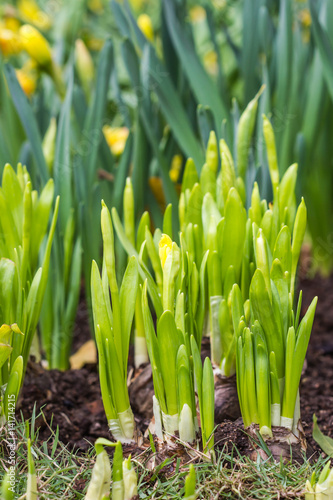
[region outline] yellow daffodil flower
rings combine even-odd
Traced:
[[[123,152],[129,132],[128,128],[124,127],[113,127],[106,125],[103,128],[103,132],[106,140],[112,152],[115,156],[119,156]]]
[[[146,14],[141,14],[138,18],[137,23],[140,29],[148,40],[153,41],[154,39],[154,33],[151,18]]]
[[[18,34],[11,30],[4,28],[5,29],[0,28],[0,49],[5,57],[18,54],[22,49],[22,45],[21,40]]]
[[[4,20],[4,26],[5,28],[15,32],[19,32],[18,31],[20,27],[20,22],[14,17],[5,17]]]

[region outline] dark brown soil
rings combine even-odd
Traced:
[[[74,370],[62,373],[55,370],[45,371],[33,364],[29,368],[26,376],[19,407],[25,418],[30,418],[35,402],[37,407],[37,416],[41,408],[44,414],[38,417],[36,425],[40,427],[39,439],[43,441],[50,437],[50,429],[48,424],[52,421],[52,429],[59,425],[59,438],[64,443],[68,443],[70,447],[88,449],[98,436],[110,437],[102,403],[96,366],[90,365],[80,370]],[[318,295],[319,299],[315,321],[307,357],[307,364],[301,383],[301,408],[304,431],[310,448],[317,455],[321,450],[312,438],[312,419],[315,412],[321,430],[333,438],[333,277],[325,279],[317,276],[313,280],[302,279],[299,287],[303,289],[303,314],[314,296]],[[151,411],[149,402],[152,386],[148,367],[140,378],[135,380],[130,392],[138,426],[142,432],[148,424]],[[221,423],[216,432],[215,442],[221,447],[227,445],[230,450],[234,443],[241,453],[247,449],[247,438],[242,429],[241,419],[234,422],[226,420]],[[81,303],[78,315],[78,323],[76,327],[74,343],[76,348],[83,344],[82,340],[87,340],[87,316]],[[142,383],[144,378],[149,386]]]
[[[314,323],[312,335],[310,341],[307,357],[307,366],[302,378],[300,387],[301,405],[301,413],[304,424],[304,429],[309,443],[316,449],[318,448],[311,435],[312,431],[312,419],[314,412],[318,419],[318,425],[324,434],[333,437],[333,276],[325,279],[316,276],[314,280],[303,279],[300,285],[303,291],[303,314],[311,302],[314,296],[318,296],[318,303]]]

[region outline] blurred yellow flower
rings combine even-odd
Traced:
[[[37,29],[30,25],[22,25],[19,31],[21,38],[22,45],[24,49],[30,56],[33,59],[41,66],[45,67],[50,65],[52,62],[52,58],[51,49],[49,43]]]
[[[140,29],[146,37],[148,40],[153,41],[154,39],[154,33],[151,18],[146,14],[141,14],[138,18],[137,23]]]
[[[88,37],[86,41],[86,46],[87,46],[89,50],[99,52],[103,47],[105,42],[103,39],[99,39],[94,37]]]
[[[95,13],[100,14],[98,13],[102,13],[104,10],[103,0],[88,0],[88,8]]]
[[[13,31],[8,29],[4,29],[0,28],[0,49],[4,56],[9,56],[17,54],[22,50],[22,45],[21,40],[17,33]]]
[[[175,183],[178,181],[180,174],[183,160],[182,155],[177,154],[173,156],[169,173],[170,179]]]
[[[4,20],[4,26],[5,28],[15,32],[19,32],[18,31],[20,27],[20,22],[14,17],[5,17]]]
[[[36,89],[37,81],[36,75],[32,75],[34,74],[28,72],[23,69],[20,69],[16,70],[16,75],[19,82],[25,94],[29,97],[34,93]]]
[[[210,50],[205,54],[204,59],[204,64],[207,71],[212,75],[216,75],[218,71],[218,66],[217,55],[215,51],[214,50]]]
[[[44,31],[48,30],[51,26],[51,21],[48,15],[40,9],[37,3],[33,0],[19,0],[18,5],[18,9],[22,17],[25,21],[32,24],[38,28]]]
[[[189,12],[190,18],[193,24],[194,23],[200,22],[206,19],[206,12],[204,8],[202,6],[198,5],[192,7]]]
[[[19,82],[25,94],[29,97],[35,92],[37,84],[37,80],[38,76],[36,64],[34,60],[30,59],[21,68],[16,70],[16,75]]]
[[[168,255],[171,252],[172,248],[172,239],[166,234],[162,234],[159,244],[159,255],[161,262],[162,267],[163,269]]]
[[[311,15],[309,9],[305,8],[299,12],[299,17],[303,27],[307,28],[311,26]]]
[[[303,8],[303,9],[299,11],[298,15],[302,28],[302,38],[304,43],[309,43],[311,34],[311,16],[310,12],[308,8]]]
[[[129,131],[127,127],[113,127],[106,125],[103,128],[103,132],[106,140],[112,152],[115,156],[119,156],[124,150]]]

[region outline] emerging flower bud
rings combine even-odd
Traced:
[[[92,82],[94,78],[94,66],[92,58],[90,53],[85,44],[81,39],[77,39],[75,43],[75,62],[77,71],[85,92],[87,96],[89,96]]]
[[[164,268],[165,262],[168,255],[172,249],[172,242],[171,238],[167,235],[163,233],[159,243],[159,256],[161,261],[162,267],[163,268]]]

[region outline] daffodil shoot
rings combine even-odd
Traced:
[[[130,258],[120,288],[117,283],[113,228],[110,214],[108,209],[103,202],[101,214],[101,223],[103,239],[103,266],[101,275],[96,262],[92,263],[91,278],[91,287],[95,334],[99,357],[99,369],[102,397],[110,431],[114,438],[124,442],[129,442],[133,440],[135,428],[134,417],[130,406],[127,385],[127,368],[129,344],[139,282],[138,265],[135,257]]]

